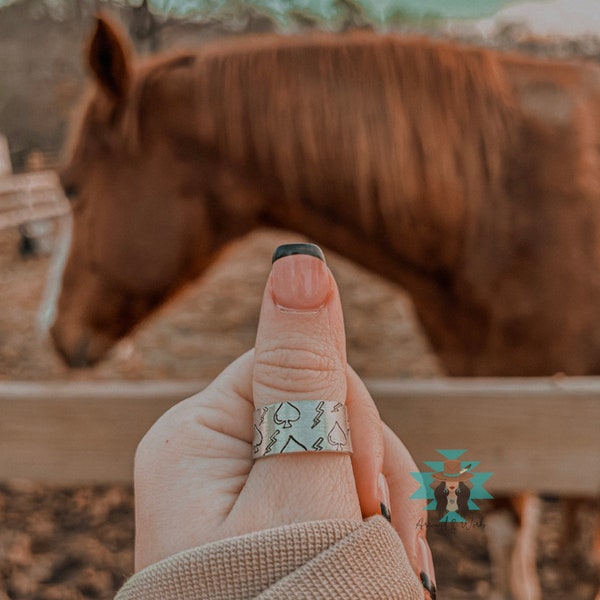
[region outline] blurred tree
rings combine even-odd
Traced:
[[[142,0],[141,4],[134,4],[129,6],[128,17],[128,31],[138,50],[146,50],[152,52],[157,52],[160,46],[158,34],[161,26],[158,22],[157,17],[154,13],[150,11],[148,4],[148,0]]]

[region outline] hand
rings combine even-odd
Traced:
[[[280,247],[267,283],[262,305],[255,348],[235,361],[202,392],[174,406],[158,420],[141,442],[136,455],[135,476],[136,517],[136,570],[183,550],[226,538],[291,523],[328,519],[360,519],[391,510],[391,522],[401,538],[417,576],[425,569],[433,577],[430,554],[416,524],[426,516],[422,502],[408,499],[418,486],[409,474],[418,470],[405,447],[387,426],[383,425],[370,395],[357,375],[346,363],[343,317],[337,286],[316,245],[301,245],[300,250],[312,254],[285,255],[290,246]],[[253,413],[256,408],[284,401],[299,401],[309,399],[341,402],[347,405],[354,449],[354,454],[316,453],[285,454],[252,461]]]

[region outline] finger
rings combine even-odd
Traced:
[[[352,466],[362,514],[364,518],[378,514],[389,515],[390,508],[386,490],[381,488],[385,485],[382,479],[384,456],[384,448],[382,424],[379,413],[373,400],[365,385],[353,369],[348,365],[347,380],[347,405],[352,431],[353,448],[352,461]]]
[[[426,525],[427,521],[426,500],[410,498],[419,488],[419,483],[410,473],[418,473],[418,468],[408,450],[391,429],[384,422],[383,426],[384,456],[383,473],[389,485],[392,523],[403,543],[408,557],[415,572],[433,597],[435,597],[435,576],[431,552],[426,540]]]
[[[276,250],[272,269],[263,298],[255,348],[253,383],[253,399],[256,408],[283,402],[293,402],[298,407],[305,400],[331,401],[344,404],[346,397],[346,368],[345,337],[342,312],[337,287],[318,247],[308,244],[282,246]],[[329,452],[301,452],[292,454],[277,454],[256,460],[244,490],[248,497],[263,499],[252,507],[255,515],[262,516],[270,526],[296,521],[335,518],[362,518],[349,455]]]
[[[253,350],[235,361],[203,391],[175,405],[160,417],[143,438],[137,448],[135,463],[136,536],[135,559],[136,570],[183,550],[215,540],[237,534],[237,530],[223,527],[224,520],[239,495],[240,482],[245,480],[253,465],[250,456],[252,421],[251,386],[253,363]]]
[[[255,361],[253,387],[255,408],[283,401],[300,401],[309,398],[344,402],[346,394],[346,367],[345,336],[342,313],[337,287],[319,248],[311,244],[291,244],[282,247],[282,255],[292,251],[284,248],[299,247],[299,252],[311,252],[278,257],[279,247],[275,252],[274,262],[264,295],[255,347]]]

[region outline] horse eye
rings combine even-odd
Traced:
[[[78,189],[76,185],[70,183],[63,186],[65,196],[70,200],[74,200],[78,193]]]

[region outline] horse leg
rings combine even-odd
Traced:
[[[515,543],[518,525],[517,516],[509,502],[497,498],[493,503],[493,507],[485,517],[487,546],[491,565],[493,591],[490,595],[490,600],[510,600],[510,572],[511,558]]]
[[[510,587],[515,600],[541,600],[541,589],[537,572],[537,537],[539,529],[541,513],[541,501],[539,497],[533,494],[524,494],[514,498],[513,504],[517,513],[520,517],[520,524],[511,560]]]

